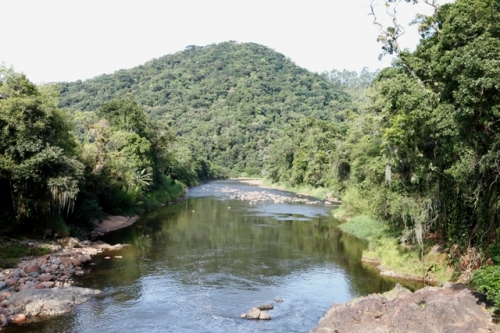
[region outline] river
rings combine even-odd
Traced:
[[[84,276],[77,278],[77,285],[99,289],[104,292],[92,301],[79,306],[72,313],[18,327],[8,328],[9,332],[262,332],[306,332],[314,327],[333,302],[341,303],[355,297],[390,290],[395,282],[381,278],[373,268],[363,267],[360,263],[361,253],[366,244],[339,231],[337,227],[338,223],[330,214],[332,207],[305,197],[281,191],[254,187],[235,180],[209,182],[190,190],[186,201],[148,213],[131,227],[108,234],[104,240],[111,243],[127,243],[132,245],[120,251],[96,256]],[[239,318],[241,314],[258,305],[273,302],[274,297],[283,299],[270,312],[271,321],[252,321]],[[112,255],[110,260],[104,259],[104,255]]]

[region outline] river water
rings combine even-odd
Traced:
[[[303,202],[305,198],[283,191],[258,188],[233,180],[208,183],[190,190],[186,200],[173,206],[161,208],[143,217],[131,227],[110,234],[103,240],[113,243],[127,243],[133,245],[120,251],[95,256],[92,266],[87,266],[88,273],[77,279],[77,285],[99,289],[104,292],[95,299],[76,308],[72,313],[7,330],[14,332],[258,332],[306,332],[313,328],[333,302],[344,302],[355,297],[388,290],[394,286],[394,282],[380,278],[373,268],[364,268],[360,263],[361,253],[366,244],[337,230],[338,221],[330,216],[331,206],[325,206],[324,202]],[[271,321],[253,321],[241,319],[240,315],[255,306],[272,302],[275,297],[283,299],[270,312]],[[104,255],[111,255],[112,260],[105,260]]]

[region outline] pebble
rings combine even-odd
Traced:
[[[3,291],[4,292],[0,292],[0,302],[1,302],[9,298],[12,294],[11,292]]]
[[[14,323],[22,323],[26,321],[26,316],[23,314],[16,314],[12,316],[10,320]]]
[[[47,281],[53,280],[54,278],[54,276],[50,274],[43,274],[39,276],[40,281],[46,282]]]
[[[43,285],[47,288],[50,288],[54,287],[55,283],[56,282],[49,281],[51,282],[44,282],[40,284]]]

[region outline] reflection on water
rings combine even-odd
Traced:
[[[184,202],[157,210],[143,217],[133,227],[110,234],[105,241],[133,244],[119,252],[111,253],[124,257],[105,261],[101,255],[94,259],[95,266],[89,266],[92,272],[78,279],[79,285],[103,290],[103,294],[94,300],[79,307],[71,314],[13,329],[11,331],[64,332],[123,332],[306,332],[315,326],[320,318],[333,302],[344,302],[354,297],[391,289],[394,283],[380,278],[374,270],[363,268],[359,260],[365,243],[343,234],[337,228],[338,222],[330,216],[328,207],[321,203],[313,205],[301,203],[264,201],[256,202],[234,198],[234,192],[256,191],[293,198],[298,196],[275,190],[267,190],[245,185],[236,181],[217,181],[192,189]],[[269,312],[273,319],[265,322],[243,320],[238,316],[254,306],[272,301],[276,297],[281,297],[285,302],[275,304],[275,309]]]

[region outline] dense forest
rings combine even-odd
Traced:
[[[61,95],[59,106],[74,111],[96,111],[103,103],[131,95],[145,110],[150,119],[168,124],[177,138],[184,143],[197,156],[209,161],[228,174],[239,174],[260,175],[263,163],[269,156],[268,145],[278,137],[287,124],[295,123],[304,116],[329,121],[340,111],[351,107],[351,98],[341,87],[325,77],[310,72],[297,66],[283,55],[259,44],[227,42],[203,47],[189,46],[183,51],[157,59],[128,70],[121,70],[109,75],[103,75],[84,82],[60,83]]]
[[[398,24],[386,30],[379,38],[384,44],[383,51],[397,55],[392,67],[381,70],[365,94],[370,98],[359,106],[357,112],[344,112],[332,122],[314,119],[298,122],[282,137],[272,143],[273,156],[266,166],[270,171],[269,175],[273,181],[288,181],[298,185],[302,183],[331,187],[341,194],[346,212],[350,215],[366,214],[384,222],[401,243],[415,243],[423,249],[428,234],[441,239],[447,244],[449,257],[460,273],[470,277],[473,271],[484,265],[473,277],[475,284],[500,306],[499,272],[500,254],[499,232],[500,184],[500,2],[496,0],[457,0],[456,2],[435,7],[434,15],[416,17],[421,39],[415,51],[401,50],[398,45]]]
[[[41,236],[48,232],[60,235],[66,235],[87,229],[91,221],[103,219],[105,213],[130,215],[143,212],[175,199],[183,194],[187,185],[191,185],[205,179],[218,178],[218,174],[213,173],[208,162],[195,157],[176,141],[168,126],[160,122],[150,122],[141,106],[130,96],[104,103],[94,112],[77,112],[72,115],[57,107],[60,88],[54,85],[37,86],[30,82],[24,74],[18,74],[9,69],[0,68],[0,125],[3,134],[0,143],[0,170],[1,212],[0,229],[2,233],[14,232],[31,233]],[[75,229],[68,228],[69,224],[80,227]]]
[[[433,0],[434,14],[416,18],[421,39],[415,51],[401,50],[398,44],[399,26],[390,27],[379,36],[384,52],[397,55],[392,66],[375,73],[336,71],[314,74],[297,66],[283,55],[258,44],[229,42],[201,47],[189,46],[183,51],[154,60],[140,66],[82,82],[60,83],[55,86],[35,86],[22,75],[3,69],[0,78],[0,125],[2,129],[0,168],[2,229],[28,225],[65,225],[65,221],[86,221],[100,217],[105,212],[143,211],[174,197],[183,188],[203,180],[238,175],[262,175],[274,182],[325,188],[342,198],[345,211],[350,215],[366,214],[384,223],[400,241],[421,245],[428,234],[437,235],[446,242],[452,260],[459,258],[466,269],[473,270],[488,262],[474,277],[477,284],[493,295],[491,277],[500,271],[499,215],[500,201],[500,2],[496,0],[458,0],[440,7]]]
[[[0,109],[2,113],[1,127],[6,135],[2,144],[3,219],[4,232],[21,228],[40,233],[45,229],[54,230],[59,234],[69,234],[67,224],[85,226],[91,221],[102,218],[105,213],[120,214],[141,213],[181,195],[184,189],[206,179],[224,178],[230,175],[261,175],[266,172],[262,167],[272,156],[271,143],[289,129],[305,119],[332,122],[341,118],[344,110],[357,107],[352,101],[360,92],[344,89],[341,81],[357,73],[335,71],[321,75],[308,72],[273,50],[253,43],[242,44],[228,42],[204,47],[189,46],[184,51],[153,60],[142,66],[81,82],[36,86],[23,75],[8,69],[2,69]],[[364,71],[364,79],[373,79],[374,74]]]

